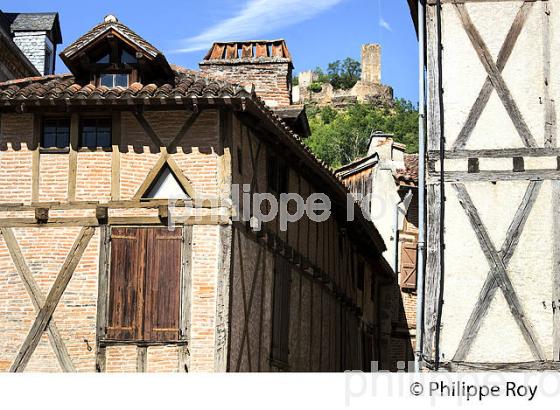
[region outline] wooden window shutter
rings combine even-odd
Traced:
[[[142,320],[142,296],[144,264],[143,256],[145,243],[143,230],[128,228],[113,228],[111,242],[111,266],[109,286],[109,301],[107,336],[109,339],[120,340],[129,340],[141,337]]]
[[[417,255],[417,246],[416,242],[402,242],[401,249],[402,249],[401,256],[400,282],[400,286],[405,289],[416,289]]]
[[[144,340],[153,341],[173,341],[179,339],[180,304],[180,283],[182,236],[182,231],[179,227],[171,231],[166,228],[152,228],[147,231],[146,264],[146,288],[145,307]]]
[[[284,257],[277,255],[275,261],[274,286],[273,311],[273,326],[272,349],[272,359],[284,364],[288,364],[289,348],[290,290],[290,266],[288,262]]]

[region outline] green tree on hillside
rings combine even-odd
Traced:
[[[351,58],[347,58],[342,61],[339,60],[329,63],[326,74],[321,67],[316,67],[313,71],[315,77],[314,88],[320,90],[320,84],[330,83],[334,89],[351,89],[357,82],[360,78],[361,74],[361,63]],[[297,85],[294,81],[292,85]]]
[[[327,74],[330,82],[334,89],[351,89],[361,77],[361,63],[351,58],[345,58],[342,62],[338,60],[333,62],[328,65]]]
[[[394,134],[396,141],[407,145],[407,152],[412,153],[418,151],[418,113],[416,107],[409,101],[400,99],[395,101],[392,106],[366,103],[356,103],[343,110],[336,110],[329,106],[318,108],[309,108],[308,113],[312,134],[306,142],[315,154],[333,168],[339,167],[365,155],[367,151],[371,132],[377,130]]]

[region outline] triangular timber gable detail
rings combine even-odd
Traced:
[[[157,162],[148,174],[146,178],[132,199],[137,200],[144,199],[165,168],[168,167],[172,174],[176,179],[180,186],[191,199],[195,199],[195,193],[191,183],[182,171],[178,165],[168,153],[163,153]]]

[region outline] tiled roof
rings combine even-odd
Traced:
[[[39,31],[52,32],[54,41],[59,45],[62,41],[58,19],[58,13],[52,12],[47,13],[3,13],[10,25],[10,29],[12,32],[25,31]]]
[[[137,46],[153,58],[160,54],[160,51],[129,28],[120,22],[111,20],[107,20],[99,24],[83,35],[71,44],[61,52],[61,57],[65,58],[69,58],[77,52],[81,50],[100,36],[110,30],[114,30],[122,35],[131,41]]]
[[[97,101],[104,99],[163,98],[186,97],[251,97],[252,93],[247,88],[186,71],[180,72],[176,70],[174,82],[159,85],[153,84],[143,85],[139,83],[133,83],[128,87],[121,87],[111,88],[89,84],[83,85],[75,82],[74,76],[69,74],[27,78],[0,83],[0,105],[10,105],[16,102],[44,101],[61,99],[76,100],[84,100],[93,99]]]
[[[404,159],[405,169],[398,169],[395,174],[395,178],[399,181],[415,183],[419,182],[418,181],[418,154],[405,154]]]

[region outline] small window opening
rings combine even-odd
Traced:
[[[87,118],[80,121],[80,134],[79,147],[82,148],[84,147],[92,149],[99,148],[110,148],[112,144],[112,120],[109,118]]]
[[[68,148],[70,139],[70,120],[66,117],[61,119],[45,119],[43,123],[41,141],[41,148]]]
[[[110,74],[104,73],[106,74],[101,74],[99,82],[101,86],[105,86],[109,88],[122,87],[128,87],[129,83],[129,74],[118,73],[114,74]]]

